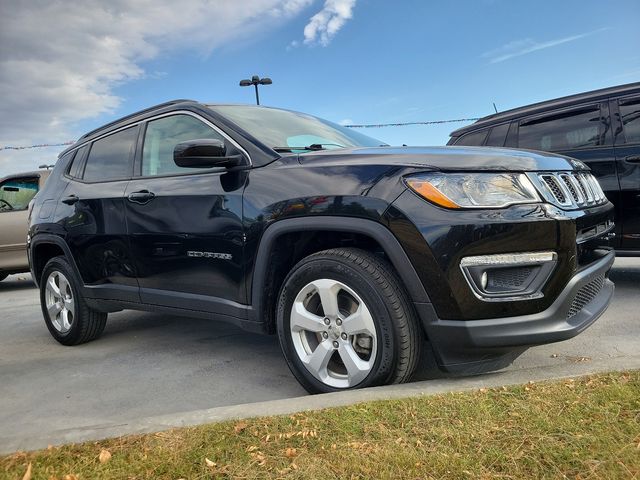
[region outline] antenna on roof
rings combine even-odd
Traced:
[[[493,102],[493,106],[495,111],[495,113],[499,113],[498,112],[495,102]]]

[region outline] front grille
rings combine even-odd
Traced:
[[[607,200],[598,182],[592,174],[588,173],[566,172],[557,173],[555,172],[546,172],[529,176],[533,181],[545,200],[562,208],[567,209],[575,209],[589,207],[606,203]]]
[[[588,304],[595,298],[603,287],[605,282],[605,275],[601,274],[590,282],[579,289],[573,301],[567,314],[567,319],[571,318],[577,314]]]

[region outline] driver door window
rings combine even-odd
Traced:
[[[0,185],[0,212],[15,211],[26,210],[30,202],[38,191],[38,178],[15,178],[4,181]]]
[[[187,173],[190,169],[176,165],[173,158],[174,149],[177,144],[184,141],[199,139],[215,139],[224,141],[223,136],[201,121],[189,115],[180,114],[149,121],[146,129],[142,159],[142,176],[153,176],[179,174]]]

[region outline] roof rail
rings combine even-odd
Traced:
[[[137,116],[163,107],[167,107],[173,105],[185,102],[194,102],[194,100],[186,99],[175,99],[177,100],[172,100],[141,110],[125,116],[101,126],[85,134],[78,139],[78,141],[85,139],[91,136],[96,133],[106,129],[123,121]]]

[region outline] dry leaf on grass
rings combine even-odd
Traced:
[[[64,476],[64,480],[78,480],[78,477],[74,474],[68,474]]]
[[[295,448],[287,448],[285,451],[285,456],[291,458],[291,457],[295,457],[297,453],[297,449]]]
[[[31,480],[32,476],[32,465],[30,462],[27,467],[27,469],[22,479],[23,480]]]
[[[235,433],[239,433],[243,431],[243,430],[247,428],[248,424],[247,422],[238,422],[234,427],[234,429]]]
[[[209,459],[205,457],[205,463],[207,466],[208,467],[212,468],[217,466],[217,464]]]
[[[100,453],[98,458],[100,463],[103,464],[107,462],[111,459],[112,454],[107,450],[106,449],[102,449]]]

